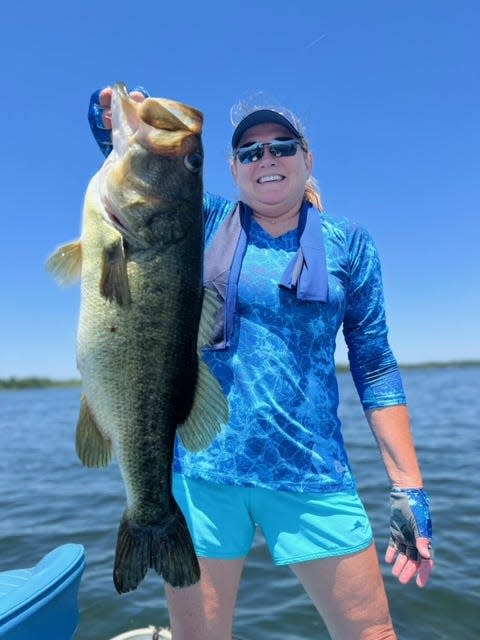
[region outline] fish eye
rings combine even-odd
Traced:
[[[185,156],[184,161],[186,168],[190,171],[195,173],[199,171],[202,167],[203,163],[203,154],[199,152],[195,152]]]

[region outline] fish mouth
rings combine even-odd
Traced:
[[[285,178],[286,177],[279,174],[275,174],[271,175],[261,176],[257,181],[258,184],[264,184],[274,182],[280,182],[284,180]]]
[[[192,152],[192,147],[197,145],[197,140],[202,131],[203,121],[203,114],[193,107],[176,101],[164,98],[148,98],[141,102],[136,102],[129,94],[126,85],[122,83],[118,83],[113,86],[112,107],[112,122],[113,130],[120,127],[127,121],[131,133],[142,146],[149,151],[168,157],[181,156]]]

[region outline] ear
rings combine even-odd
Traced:
[[[230,168],[232,175],[233,178],[236,184],[237,181],[237,165],[234,157],[230,162]]]
[[[313,155],[311,151],[308,151],[304,154],[306,167],[310,177],[311,174],[312,176],[313,162]]]

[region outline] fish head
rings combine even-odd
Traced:
[[[203,188],[203,152],[201,136],[203,121],[202,113],[191,106],[164,98],[148,98],[142,102],[136,102],[129,94],[126,85],[119,83],[113,86],[112,107],[112,134],[113,150],[99,171],[97,184],[106,219],[133,245],[148,246],[177,241],[187,233],[193,222],[192,218],[201,215]]]

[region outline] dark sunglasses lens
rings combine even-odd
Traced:
[[[255,143],[238,149],[237,154],[239,161],[243,164],[247,164],[255,162],[263,157],[264,153],[264,147],[268,146],[270,151],[275,157],[292,156],[296,154],[297,148],[300,144],[298,140],[292,139],[279,140],[273,140],[269,143]]]
[[[264,153],[264,146],[260,143],[254,143],[254,144],[238,149],[237,154],[239,161],[243,164],[248,164],[256,161],[259,159],[261,159]]]
[[[298,144],[299,144],[297,140],[289,139],[291,140],[272,141],[270,144],[270,149],[271,153],[277,157],[292,156],[296,154]]]

